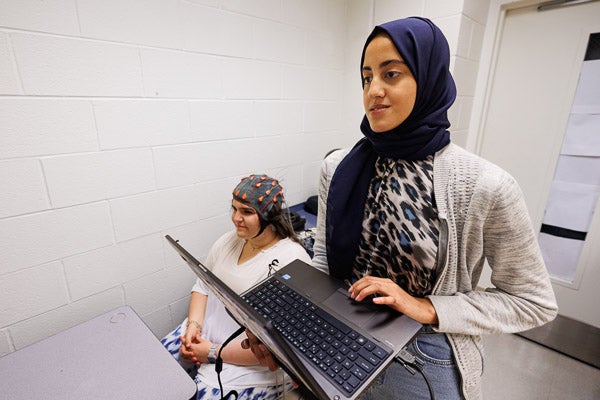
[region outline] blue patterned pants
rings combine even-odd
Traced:
[[[195,364],[180,359],[179,354],[179,349],[181,346],[181,341],[179,337],[185,332],[186,320],[182,321],[184,322],[160,341],[163,345],[173,356],[194,380],[197,386],[198,391],[196,400],[221,400],[221,393],[220,389],[208,385],[201,381],[197,376],[197,368]],[[238,394],[237,400],[272,400],[284,398],[284,394],[292,390],[293,388],[292,384],[288,382],[284,385],[260,387],[251,387],[237,390]],[[225,400],[233,400],[234,397],[230,396]]]

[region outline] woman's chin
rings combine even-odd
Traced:
[[[243,228],[237,228],[236,231],[237,236],[243,239],[247,237],[248,236],[248,232],[247,229]]]
[[[238,237],[242,239],[247,239],[245,240],[252,238],[256,235],[257,231],[253,236],[252,233],[246,228],[238,228],[236,232]]]
[[[387,125],[379,124],[375,123],[371,123],[370,125],[371,127],[371,131],[377,134],[385,132],[389,130]]]

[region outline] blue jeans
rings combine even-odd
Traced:
[[[424,363],[422,368],[433,389],[436,400],[458,400],[463,399],[461,392],[461,380],[459,372],[454,360],[452,349],[445,334],[434,332],[430,327],[425,326],[408,346],[407,350]],[[431,398],[427,385],[422,375],[418,371],[414,375],[398,362],[394,361],[389,367],[378,376],[370,387],[361,398],[361,400],[393,399],[422,400],[427,400]]]

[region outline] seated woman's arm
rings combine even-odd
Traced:
[[[221,352],[221,357],[225,363],[233,364],[238,365],[259,365],[259,362],[250,349],[246,349],[242,348],[241,343],[243,340],[243,338],[231,341]]]
[[[261,365],[269,368],[269,370],[274,371],[278,369],[279,367],[274,357],[264,344],[259,341],[258,339],[250,330],[246,329],[247,339],[242,341],[242,347],[245,349],[249,348],[252,352],[258,361],[257,362]]]
[[[202,327],[204,320],[208,295],[194,291],[192,291],[189,304],[187,325],[185,333],[181,337],[181,346],[179,352],[182,358],[188,361],[197,363],[198,361],[193,349],[194,344],[201,342]]]

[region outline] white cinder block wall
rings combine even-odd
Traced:
[[[438,23],[449,37],[460,97],[452,114],[456,142],[465,143],[487,1],[427,0],[406,2],[383,0],[0,0],[0,337],[1,356],[121,305],[130,304],[158,336],[163,335],[184,317],[193,277],[162,238],[169,233],[202,259],[214,239],[230,228],[228,205],[232,188],[241,176],[259,170],[282,178],[290,205],[316,193],[319,161],[329,149],[351,145],[360,135],[358,127],[362,112],[358,62],[363,41],[374,23],[411,15],[426,15]]]

